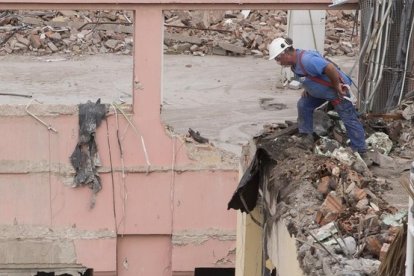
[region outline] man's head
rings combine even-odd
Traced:
[[[288,38],[275,38],[271,43],[268,48],[269,50],[269,60],[276,60],[280,65],[285,66],[293,65],[295,63],[294,54],[293,42],[292,39]]]

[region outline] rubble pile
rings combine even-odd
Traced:
[[[78,54],[118,53],[128,55],[132,53],[133,40],[132,11],[86,11],[68,10],[48,11],[34,11],[6,11],[0,12],[0,55],[13,54],[23,54],[46,55],[55,53]],[[268,55],[267,46],[274,38],[287,35],[287,27],[288,15],[287,11],[263,10],[243,10],[231,11],[215,10],[177,11],[164,11],[165,24],[164,43],[164,50],[165,54],[220,55],[251,55],[262,57]],[[355,25],[355,11],[327,11],[326,26],[325,55],[355,55],[359,45]]]
[[[165,12],[166,33],[165,48],[165,53],[184,53],[196,55],[212,54],[221,55],[246,55],[250,54],[259,57],[268,55],[267,46],[275,37],[287,36],[288,11],[260,10],[242,10],[240,11],[173,11]],[[355,11],[333,11],[327,11],[326,26],[325,55],[342,55],[355,56],[359,43],[356,32],[355,21]]]
[[[365,128],[373,132],[378,130],[383,132],[388,135],[389,138],[392,142],[392,151],[390,155],[394,157],[398,157],[408,159],[412,159],[414,155],[414,134],[412,130],[414,119],[414,96],[407,95],[405,99],[399,107],[392,113],[381,116],[381,115],[376,116],[372,114],[367,115]],[[395,168],[399,165],[389,158],[384,160],[378,160],[382,165]],[[387,148],[382,149],[387,151]]]
[[[281,217],[287,225],[290,233],[295,236],[297,242],[299,261],[305,275],[347,275],[352,272],[356,275],[376,275],[380,263],[378,259],[384,255],[396,232],[396,228],[386,224],[381,219],[386,216],[391,216],[396,213],[395,209],[387,205],[381,198],[370,191],[369,184],[375,184],[375,180],[364,178],[348,167],[335,160],[313,156],[299,155],[301,150],[289,148],[290,155],[289,163],[300,167],[298,173],[291,169],[287,170],[286,163],[281,163],[272,170],[272,177],[277,177],[286,181],[289,174],[289,184],[297,187],[283,200],[284,204],[277,207],[285,206]],[[271,197],[275,188],[279,183],[273,182],[269,191]],[[276,225],[268,225],[269,231]],[[273,252],[268,253],[271,257]]]
[[[398,209],[390,205],[383,199],[382,195],[390,191],[390,186],[386,179],[372,173],[367,167],[359,172],[354,169],[365,166],[356,163],[364,163],[351,151],[332,141],[338,148],[327,150],[321,156],[320,143],[316,145],[314,151],[299,148],[296,136],[279,137],[270,145],[264,146],[274,161],[264,169],[268,174],[269,181],[264,188],[263,193],[268,245],[268,255],[271,260],[276,254],[269,243],[276,242],[273,237],[275,222],[282,218],[290,233],[297,241],[297,248],[300,263],[305,275],[377,275],[379,267],[407,215],[407,211]],[[337,154],[326,155],[326,152],[337,152]],[[374,163],[374,167],[382,164]],[[257,146],[262,147],[261,142]]]
[[[359,45],[359,36],[358,31],[359,25],[357,15],[354,11],[344,10],[340,11],[332,10],[328,10],[327,13],[325,28],[325,46],[324,48],[325,52],[324,54],[328,56],[345,55],[350,56],[354,56],[357,54]]]
[[[266,234],[265,245],[267,256],[274,264],[278,264],[278,223],[284,223],[290,234],[296,241],[299,263],[305,275],[356,275],[378,275],[381,263],[389,263],[387,253],[392,243],[400,234],[407,219],[408,197],[403,191],[392,205],[386,200],[395,190],[403,186],[402,176],[407,175],[414,155],[414,128],[414,101],[407,99],[398,109],[389,114],[370,114],[362,118],[365,127],[370,159],[364,159],[347,147],[347,140],[344,127],[336,113],[332,111],[322,110],[314,111],[314,129],[320,138],[309,148],[302,147],[301,138],[297,136],[297,124],[290,122],[266,125],[262,134],[258,135],[254,141],[256,152],[254,159],[246,170],[228,207],[248,212],[257,205],[262,207],[264,215],[263,228]],[[238,203],[237,198],[242,198],[242,204]]]
[[[0,55],[11,54],[25,54],[48,55],[54,53],[79,54],[92,54],[113,52],[125,54],[131,54],[133,43],[132,36],[133,32],[132,19],[132,12],[122,11],[85,11],[64,10],[60,11],[4,11],[0,13]]]

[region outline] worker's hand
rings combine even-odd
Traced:
[[[345,85],[341,83],[340,82],[336,88],[335,86],[335,90],[337,91],[339,97],[343,97],[348,95],[349,86],[347,85]]]
[[[301,97],[308,97],[309,95],[307,91],[305,90],[304,89],[301,95]]]

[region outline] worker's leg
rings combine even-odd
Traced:
[[[344,124],[346,128],[347,134],[350,140],[350,147],[354,150],[362,153],[366,151],[365,132],[362,124],[358,118],[356,111],[352,103],[347,100],[342,100],[339,104],[335,106],[335,110],[337,111]]]
[[[323,104],[326,100],[313,97],[304,92],[304,94],[299,100],[297,104],[298,114],[298,125],[299,133],[313,134],[313,113],[315,109]]]

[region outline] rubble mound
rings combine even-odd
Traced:
[[[262,133],[251,142],[249,149],[255,148],[255,153],[227,207],[249,213],[257,206],[262,210],[264,220],[254,219],[262,228],[265,234],[263,246],[269,260],[277,266],[280,256],[278,226],[283,225],[295,241],[298,260],[304,275],[365,276],[374,276],[403,275],[405,256],[405,250],[400,246],[405,244],[408,203],[408,193],[413,198],[408,177],[414,151],[414,119],[414,101],[408,97],[399,108],[388,114],[367,114],[362,119],[366,133],[369,158],[362,159],[360,155],[347,147],[347,139],[344,127],[335,112],[324,110],[314,111],[314,130],[319,137],[310,148],[301,147],[303,137],[297,134],[297,123],[290,122],[265,125]]]
[[[253,55],[259,57],[268,55],[267,46],[274,38],[287,36],[288,11],[284,10],[239,10],[235,11],[165,11],[166,34],[165,47],[165,53],[183,53],[197,55],[211,54],[224,55]],[[327,11],[326,16],[325,35],[325,55],[343,55],[354,56],[357,52],[359,42],[357,33],[358,19],[354,11]]]
[[[397,234],[406,215],[405,211],[400,212],[384,200],[381,195],[390,189],[373,176],[365,176],[357,172],[352,167],[333,158],[318,155],[309,150],[305,150],[297,147],[297,140],[293,137],[281,137],[268,145],[258,144],[267,151],[273,162],[265,162],[263,173],[268,181],[263,188],[263,202],[266,220],[265,227],[269,242],[272,242],[272,233],[277,221],[282,220],[286,225],[289,232],[297,241],[298,258],[305,275],[377,275],[379,267],[390,245]],[[275,254],[268,245],[270,259]]]
[[[44,11],[3,11],[0,15],[0,55],[11,54],[49,55],[55,53],[74,54],[72,55],[83,54],[114,53],[131,54],[133,44],[132,36],[133,32],[132,19],[132,12],[124,11],[78,11],[72,10],[52,11],[46,10]]]
[[[6,11],[0,12],[0,55],[13,54],[48,55],[55,53],[61,53],[74,55],[85,54],[116,53],[128,55],[132,54],[133,40],[133,11],[91,11],[63,10],[21,11]],[[288,15],[287,11],[263,10],[236,10],[232,11],[216,10],[206,11],[202,10],[190,11],[180,11],[173,10],[164,12],[165,24],[164,50],[166,54],[218,55],[251,55],[262,57],[268,55],[267,46],[275,37],[287,36],[287,27]],[[325,55],[355,55],[359,46],[357,31],[357,17],[354,11],[327,11],[325,49]]]

